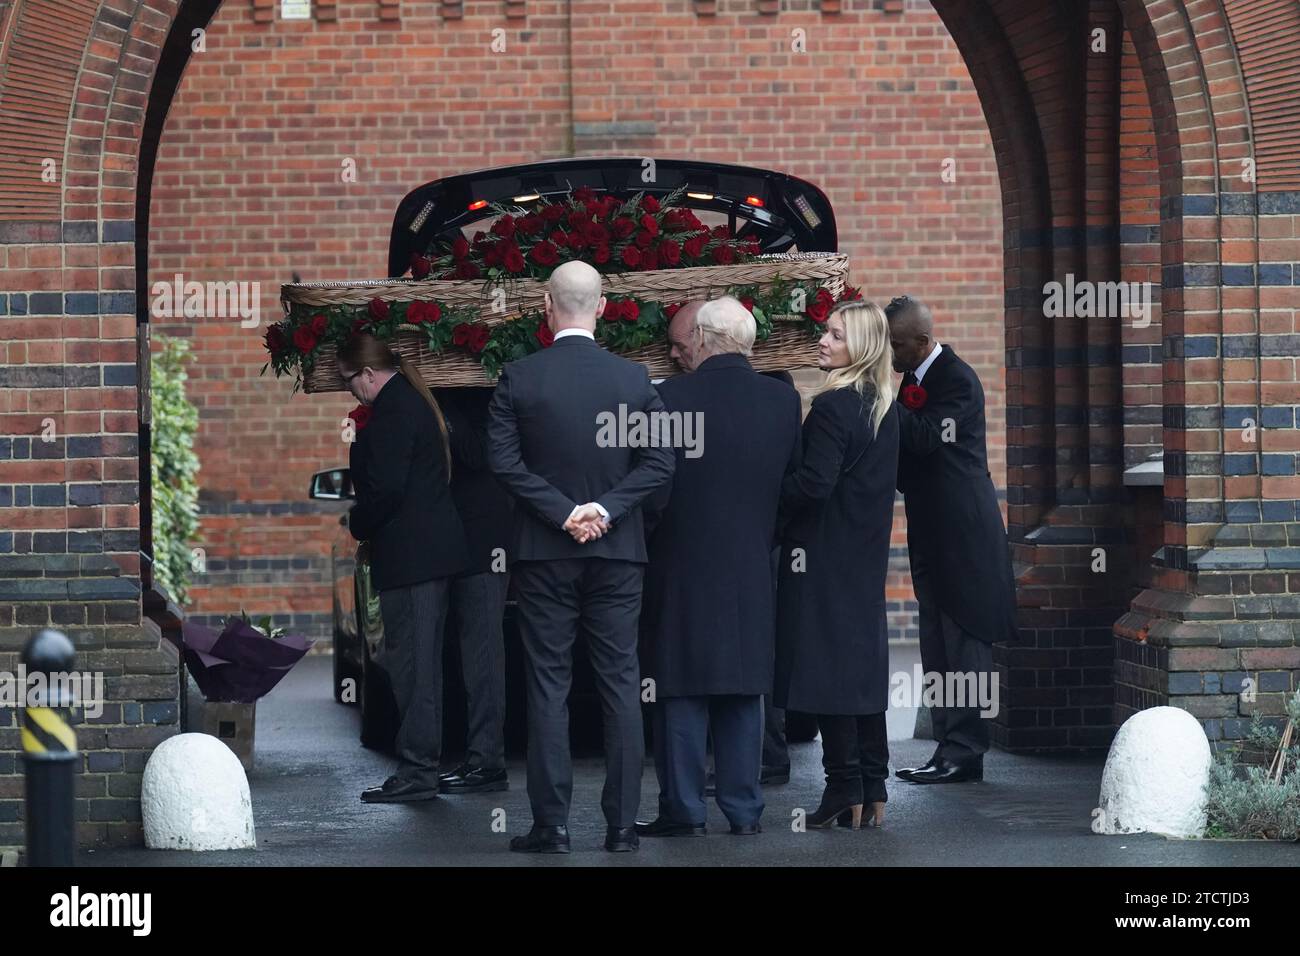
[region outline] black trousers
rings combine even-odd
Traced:
[[[817,715],[823,746],[823,761],[828,787],[843,788],[856,792],[857,780],[861,783],[864,802],[883,802],[887,800],[885,781],[888,777],[888,744],[885,712],[876,714],[852,716],[836,715]]]
[[[764,725],[762,755],[762,766],[786,771],[791,767],[786,734],[785,710],[773,706],[771,694],[763,697],[763,713]]]
[[[460,644],[462,673],[466,694],[468,727],[466,761],[472,767],[500,769],[505,767],[504,725],[506,696],[503,621],[508,577],[503,573],[486,572],[452,579],[452,617]]]
[[[964,630],[937,605],[933,578],[923,557],[913,551],[911,558],[912,581],[918,604],[919,628],[919,647],[923,670],[928,674],[975,674],[979,680],[994,680],[992,646]],[[959,763],[972,760],[987,752],[990,744],[989,720],[982,717],[979,706],[952,706],[953,701],[941,700],[943,706],[931,707],[932,725],[937,746],[934,757]]]
[[[573,791],[567,703],[572,681],[572,649],[579,631],[584,637],[602,704],[606,774],[601,806],[608,826],[632,827],[639,805],[644,750],[637,645],[644,565],[633,562],[592,558],[515,562],[512,569],[522,642],[525,650],[528,711],[527,789],[536,826],[566,825]]]
[[[400,719],[395,745],[399,763],[395,776],[437,789],[442,739],[443,636],[450,595],[450,579],[441,578],[413,585],[386,590],[380,593],[380,607],[384,633],[381,655],[377,660],[389,677]]]

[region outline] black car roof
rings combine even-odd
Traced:
[[[397,207],[391,236],[388,267],[390,277],[406,272],[413,252],[427,250],[436,239],[458,236],[465,226],[496,216],[491,204],[518,205],[514,197],[536,194],[549,198],[583,186],[624,198],[641,191],[661,197],[686,183],[692,192],[712,195],[712,199],[689,197],[682,203],[697,211],[709,210],[727,215],[737,236],[757,235],[763,252],[804,251],[836,251],[837,237],[834,215],[828,199],[817,186],[788,174],[751,166],[666,158],[591,156],[487,168],[434,180],[411,191]],[[653,182],[642,181],[649,163],[653,163]],[[761,201],[761,207],[746,203],[749,196]],[[469,205],[482,201],[488,204],[472,211]]]

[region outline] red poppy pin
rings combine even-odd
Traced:
[[[357,432],[365,427],[369,421],[372,415],[372,409],[364,405],[359,405],[348,413],[347,417],[353,421]]]
[[[918,384],[904,386],[901,390],[900,398],[904,407],[914,411],[921,409],[926,404],[927,398],[927,394],[923,387]]]

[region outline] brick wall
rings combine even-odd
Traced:
[[[991,468],[1000,489],[1005,483],[1000,200],[991,144],[979,102],[956,47],[929,5],[914,3],[894,14],[862,3],[838,16],[785,5],[780,16],[757,15],[752,3],[720,4],[711,16],[680,3],[530,2],[524,19],[503,18],[499,3],[466,3],[457,18],[433,3],[405,3],[398,21],[381,19],[379,4],[347,3],[330,10],[330,22],[259,20],[252,5],[224,4],[207,32],[207,51],[193,54],[163,132],[151,204],[150,282],[184,279],[260,281],[263,317],[278,316],[278,286],[296,270],[306,279],[381,276],[393,209],[408,189],[434,178],[480,167],[580,154],[687,156],[782,169],[818,183],[834,203],[843,248],[851,255],[853,280],[880,302],[905,291],[928,298],[940,322],[939,335],[976,367],[986,387]],[[195,581],[193,616],[220,615],[239,608],[288,616],[295,625],[325,636],[329,607],[327,552],[337,508],[318,509],[304,499],[308,474],[347,460],[338,422],[353,403],[337,395],[290,396],[286,385],[256,374],[264,361],[260,332],[223,317],[181,322],[155,317],[155,330],[192,338],[196,357],[189,388],[200,408],[203,574]],[[895,634],[916,636],[900,505],[889,594]],[[807,53],[790,49],[795,29],[806,31]],[[355,160],[357,182],[341,181],[342,164]],[[489,47],[495,28],[504,29],[505,51]],[[954,161],[955,183],[942,179],[944,160]]]

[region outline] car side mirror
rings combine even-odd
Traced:
[[[310,499],[325,500],[349,500],[354,498],[350,469],[343,468],[323,471],[315,473],[312,477],[309,493]]]

